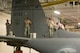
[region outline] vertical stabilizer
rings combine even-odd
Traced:
[[[12,15],[11,19],[12,23],[12,27],[13,33],[16,35],[14,36],[19,36],[24,37],[24,21],[27,16],[32,22],[31,27],[31,33],[36,33],[37,35],[37,37],[42,37],[42,35],[46,33],[48,29],[47,26],[45,15],[43,10],[40,4],[39,0],[13,0],[12,5],[12,14],[10,15]]]

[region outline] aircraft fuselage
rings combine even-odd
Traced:
[[[77,50],[77,53],[79,53],[80,51],[80,39],[78,38],[52,38],[50,39],[34,39],[27,42],[30,46],[36,50],[41,52],[42,53],[59,53],[60,50],[66,48],[70,48],[75,50],[75,53],[76,53]],[[64,50],[68,52],[66,53],[71,52],[73,51],[70,50],[66,49]]]

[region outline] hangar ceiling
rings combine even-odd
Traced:
[[[59,17],[59,18],[64,20],[65,21],[69,24],[79,23],[80,21],[80,9],[79,11],[80,7],[80,0],[73,0],[75,1],[71,0],[39,0],[42,6],[42,8],[43,8],[46,15],[47,16],[51,16],[49,17],[54,16],[52,17],[56,16]],[[0,12],[2,12],[10,14],[11,13],[11,9],[12,5],[11,7],[12,0],[0,0]],[[58,15],[55,14],[52,12],[56,10],[58,11],[62,14]],[[64,1],[65,3],[63,3]],[[66,1],[67,1],[68,2],[66,2]],[[72,1],[73,1],[73,2],[72,3]],[[60,3],[61,3],[61,4],[60,5]]]
[[[80,0],[74,0],[73,2],[72,0],[67,0],[68,2],[64,2],[65,3],[57,4],[56,5],[54,4],[49,6],[48,4],[46,7],[43,7],[43,9],[45,9],[44,11],[47,13],[48,12],[49,12],[48,15],[51,14],[51,16],[58,16],[59,18],[63,19],[65,22],[67,22],[67,24],[69,24],[69,25],[77,25],[77,23],[79,23],[80,22]],[[60,15],[56,15],[52,12],[56,10],[56,11],[59,11],[61,14]],[[50,1],[50,0],[47,0]],[[52,4],[53,2],[51,3]],[[57,0],[56,1],[57,1]],[[65,0],[64,0],[65,1]],[[47,10],[46,10],[47,9]]]

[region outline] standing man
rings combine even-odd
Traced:
[[[6,21],[6,34],[7,36],[10,35],[11,27],[11,23],[10,25],[8,18]]]
[[[30,33],[30,25],[32,24],[31,20],[27,17],[24,22],[25,22],[25,36],[29,38],[30,36],[29,37]]]
[[[50,38],[52,38],[54,34],[56,24],[55,26],[55,24],[53,20],[53,18],[49,18],[48,22],[49,30]]]
[[[63,24],[59,22],[56,22],[56,24],[57,26],[55,27],[59,27],[57,29],[65,30],[65,28]]]

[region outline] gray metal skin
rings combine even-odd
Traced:
[[[80,38],[42,38],[32,39],[20,37],[13,37],[9,36],[11,37],[5,36],[0,36],[0,41],[8,42],[9,41],[14,44],[17,42],[19,44],[21,44],[21,46],[26,46],[27,44],[27,46],[32,48],[40,52],[41,53],[60,53],[62,52],[58,52],[62,49],[67,48],[71,48],[76,50],[77,51],[73,53],[80,53]],[[64,52],[65,53],[70,53],[71,49],[70,51]],[[13,43],[13,41],[14,41],[14,42]]]
[[[78,32],[74,32],[63,30],[57,30],[56,32],[55,30],[55,35],[53,35],[53,38],[80,38],[80,33]]]
[[[76,52],[74,53],[80,53],[80,38],[52,38],[50,39],[34,39],[27,42],[28,44],[29,45],[36,50],[42,53],[61,53],[58,51],[64,48],[71,48],[76,50]],[[70,53],[70,51],[65,51],[67,52],[63,52],[66,53]]]
[[[37,38],[37,39],[32,39],[32,40],[30,40],[27,42],[29,46],[30,45],[32,48],[42,53],[62,53],[62,52],[59,52],[61,49],[64,49],[64,51],[63,51],[64,53],[80,53],[80,33],[76,33],[76,32],[69,32],[69,31],[65,31],[65,30],[58,30],[55,32],[55,36],[53,38],[41,38],[39,39]],[[73,50],[70,50],[70,49],[74,49],[76,52],[73,52]],[[64,48],[68,48],[68,49],[64,49]],[[69,50],[68,49],[69,49]]]
[[[40,52],[40,53],[61,53],[64,52],[64,53],[71,53],[72,51],[71,50],[69,51],[69,50],[65,52],[65,51],[59,52],[61,49],[64,49],[64,48],[71,48],[76,50],[76,52],[73,52],[73,53],[80,53],[80,33],[75,33],[75,32],[68,32],[63,30],[58,30],[58,31],[56,31],[55,33],[57,32],[58,33],[60,32],[60,34],[59,35],[63,35],[58,37],[56,34],[55,36],[57,36],[56,38],[36,38],[36,39],[24,38],[24,37],[0,36],[0,41],[9,42],[13,44],[17,43],[17,46],[19,44],[20,46],[27,46],[27,47],[30,47]],[[67,49],[65,49],[66,51]],[[71,38],[71,37],[73,37]],[[64,32],[64,33],[63,32]],[[64,37],[63,37],[64,36]],[[67,37],[67,38],[66,37]],[[69,38],[70,37],[70,38]],[[71,51],[71,52],[70,52]]]
[[[37,37],[44,37],[41,35],[44,35],[47,31],[48,33],[48,26],[46,22],[46,19],[45,14],[40,4],[39,0],[12,0],[12,4],[11,17],[12,30],[15,36],[18,37],[25,37],[24,30],[25,32],[25,25],[24,21],[27,17],[31,20],[32,24],[30,26],[30,32],[32,33],[36,33],[37,35]],[[42,29],[42,30],[41,31],[41,29]]]

